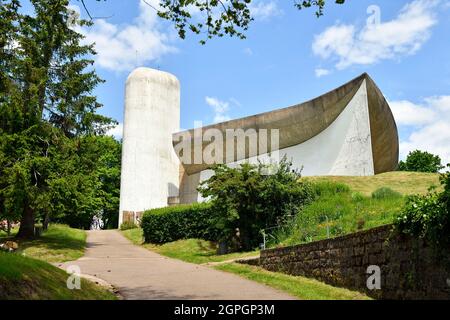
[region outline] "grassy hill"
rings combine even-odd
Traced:
[[[390,172],[366,177],[344,176],[332,176],[308,177],[302,178],[316,183],[321,191],[318,199],[301,210],[289,225],[277,231],[272,240],[272,245],[291,245],[334,237],[391,223],[393,219],[402,209],[406,195],[417,194],[425,194],[432,185],[440,189],[439,174],[411,172]],[[381,188],[389,188],[388,193],[376,193]]]
[[[32,241],[25,241],[19,244],[19,252],[25,255],[52,263],[69,261],[73,261],[83,256],[86,244],[86,231],[72,228],[65,225],[56,224],[52,224],[47,231],[43,233],[41,237]]]
[[[81,290],[68,290],[66,283],[68,276],[66,272],[43,261],[26,257],[13,253],[6,253],[0,252],[0,300],[94,300],[112,300],[116,299],[114,294],[88,280],[81,279]]]
[[[305,177],[304,179],[315,181],[330,181],[347,184],[353,191],[360,192],[365,195],[369,195],[377,189],[381,187],[388,187],[404,195],[417,194],[425,194],[430,186],[435,186],[440,188],[439,178],[439,174],[433,173],[405,172],[397,171],[384,173],[373,176],[331,176],[309,177]]]
[[[49,263],[69,261],[75,260],[83,256],[86,243],[86,235],[85,231],[71,228],[65,225],[52,224],[47,231],[43,233],[41,237],[33,240],[16,240],[12,237],[7,237],[5,233],[0,234],[0,243],[8,240],[19,241],[19,250],[15,253],[6,253],[0,252],[0,300],[9,299],[13,300],[20,299],[44,299],[59,300],[86,299],[91,300],[116,299],[115,295],[111,293],[106,289],[82,278],[81,290],[68,290],[66,283],[68,275],[65,271],[55,267]],[[13,230],[13,234],[18,231]]]
[[[15,233],[17,232],[17,227],[12,233],[12,237],[7,237],[6,233],[2,232],[0,234],[0,243],[9,240],[17,241],[19,245],[18,253],[20,253],[26,256],[39,259],[51,263],[70,261],[74,261],[83,256],[86,243],[86,233],[82,230],[71,228],[67,225],[55,224],[51,224],[46,232],[43,233],[41,237],[31,240],[17,240],[13,238]]]

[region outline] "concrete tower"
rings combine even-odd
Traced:
[[[129,75],[126,84],[121,178],[119,225],[123,222],[138,219],[144,210],[167,206],[169,197],[178,197],[179,179],[179,161],[172,146],[172,134],[180,130],[180,87],[178,79],[169,73],[147,68],[138,68]]]

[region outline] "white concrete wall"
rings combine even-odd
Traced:
[[[285,156],[292,161],[293,167],[299,169],[303,167],[302,176],[338,175],[349,176],[363,176],[374,175],[374,168],[372,148],[366,83],[365,79],[357,92],[347,106],[332,124],[327,128],[316,136],[305,142],[291,147],[279,150],[279,159]],[[270,162],[270,158],[267,154],[245,160],[227,164],[233,168],[244,161],[257,163],[257,159],[266,163]],[[213,174],[212,170],[205,170],[200,173],[200,181],[206,180]],[[202,197],[198,194],[198,201],[203,201]]]
[[[124,211],[140,212],[148,209],[167,206],[167,197],[172,196],[178,196],[179,182],[179,161],[172,147],[172,134],[180,130],[180,87],[178,79],[171,74],[147,68],[138,68],[129,75],[126,84],[122,160],[119,226],[122,222]]]

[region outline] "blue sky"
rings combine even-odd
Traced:
[[[253,0],[252,11],[255,18],[245,40],[225,38],[209,40],[206,45],[199,45],[199,37],[189,34],[186,40],[179,40],[171,25],[156,17],[154,11],[140,0],[109,0],[102,2],[87,0],[91,14],[105,19],[96,19],[93,27],[82,30],[88,41],[95,42],[98,53],[95,68],[106,82],[95,91],[104,106],[102,112],[122,122],[123,116],[124,84],[127,76],[137,65],[158,68],[176,75],[181,83],[181,128],[191,128],[196,120],[207,124],[217,121],[241,117],[292,105],[317,96],[342,84],[364,72],[368,72],[378,85],[390,103],[399,128],[402,159],[409,151],[417,148],[439,154],[445,162],[450,162],[450,7],[448,0],[381,1],[371,0],[347,1],[346,5],[336,5],[329,0],[324,17],[316,18],[312,9],[299,11],[294,8],[292,0]],[[79,1],[73,0],[72,5],[80,5]],[[87,16],[81,8],[81,16]],[[146,0],[153,3],[158,0]]]

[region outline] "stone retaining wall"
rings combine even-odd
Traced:
[[[450,299],[450,274],[445,267],[428,246],[421,241],[415,240],[405,236],[391,236],[392,225],[388,225],[340,237],[290,247],[270,249],[262,251],[259,263],[261,267],[271,271],[275,271],[314,278],[332,285],[361,291],[375,298],[388,299]],[[369,265],[379,266],[381,271],[381,289],[368,290],[367,285],[367,279],[371,274],[366,273]],[[445,256],[450,258],[450,250]]]

